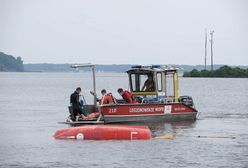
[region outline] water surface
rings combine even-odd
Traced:
[[[197,108],[201,113],[198,120],[193,123],[162,123],[150,124],[153,136],[157,136],[167,134],[172,134],[177,135],[172,139],[153,139],[149,141],[63,141],[54,139],[53,135],[56,130],[68,127],[64,125],[57,124],[58,121],[64,121],[68,114],[67,107],[69,103],[69,97],[76,87],[81,86],[88,103],[92,103],[92,96],[88,93],[92,88],[92,79],[90,73],[78,73],[0,73],[0,131],[1,135],[0,144],[0,167],[118,167],[178,167],[221,167],[225,168],[230,167],[248,167],[248,79],[228,79],[216,78],[212,79],[200,78],[179,78],[180,95],[192,95]],[[97,73],[97,89],[98,93],[103,88],[111,91],[118,99],[118,95],[116,91],[119,87],[128,88],[126,74],[112,73]],[[212,138],[215,136],[236,137],[236,139],[222,138]],[[211,138],[196,138],[199,136],[208,136]]]

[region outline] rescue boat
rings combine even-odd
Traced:
[[[54,137],[56,139],[64,139],[83,140],[148,140],[151,138],[151,134],[150,129],[146,126],[124,126],[100,125],[94,126],[96,125],[92,125],[90,126],[70,127],[71,128],[62,129],[55,132]]]
[[[94,97],[94,105],[85,105],[84,108],[88,114],[98,112],[100,115],[94,119],[92,119],[81,121],[61,122],[68,124],[85,124],[93,123],[91,124],[108,123],[122,123],[135,122],[133,123],[142,122],[159,122],[186,121],[192,121],[196,120],[198,112],[195,107],[193,100],[190,96],[179,96],[178,89],[178,69],[176,68],[158,65],[145,66],[138,65],[130,67],[132,68],[125,72],[127,72],[129,80],[129,90],[132,94],[137,103],[133,104],[127,104],[122,100],[117,100],[117,103],[109,105],[105,104],[101,105],[97,105],[96,97]],[[88,67],[92,67],[93,77],[93,87],[94,93],[96,92],[95,73],[95,64],[84,64],[82,65],[72,65],[73,68]],[[144,87],[149,77],[153,84],[153,88],[148,88]],[[71,112],[71,108],[69,107],[69,108]]]

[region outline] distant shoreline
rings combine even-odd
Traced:
[[[75,71],[69,66],[73,64],[54,64],[43,63],[39,64],[24,64],[24,71],[27,72],[66,72]],[[129,69],[130,69],[132,65],[130,64],[112,64],[108,65],[98,64],[96,66],[96,71],[99,72],[124,72]],[[206,67],[203,65],[179,65],[171,64],[169,65],[175,67],[179,68],[179,72],[183,74],[184,72],[188,72],[193,70],[194,69],[198,70],[199,71],[204,69]],[[217,69],[224,65],[214,65],[214,69]],[[233,67],[248,68],[248,66],[230,66]],[[82,70],[86,71],[90,71],[92,69],[88,68],[85,68]],[[210,66],[208,66],[207,69],[210,69]]]
[[[184,72],[183,77],[195,77],[212,78],[248,78],[248,68],[232,67],[225,65],[221,67],[212,71],[206,70],[201,70],[193,69],[192,71],[188,72]]]

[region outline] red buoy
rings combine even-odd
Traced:
[[[92,125],[94,126],[86,126],[74,127],[63,129],[56,131],[54,135],[55,139],[73,139],[92,140],[149,140],[151,136],[151,134],[150,129],[146,126],[126,126],[100,125],[96,125],[98,126]]]

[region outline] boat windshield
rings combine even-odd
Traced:
[[[166,96],[169,97],[174,97],[175,96],[174,93],[174,75],[172,72],[171,74],[167,74],[166,77],[165,82],[166,80],[166,90],[165,88],[166,92]]]
[[[154,77],[152,73],[148,73],[150,74],[131,74],[130,77],[130,88],[132,92],[151,92],[155,91],[155,84]]]

